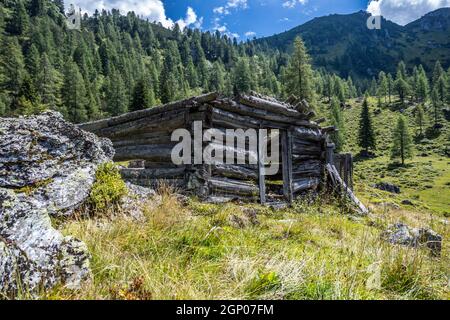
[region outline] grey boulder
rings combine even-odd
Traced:
[[[434,255],[439,256],[441,252],[442,248],[442,236],[438,234],[432,230],[427,228],[412,228],[402,223],[398,223],[388,227],[388,229],[382,233],[382,238],[392,244],[396,244],[406,246],[415,247],[424,246],[430,249]]]
[[[83,131],[76,126],[65,121],[59,113],[47,112],[37,116],[8,119],[0,118],[0,296],[13,297],[29,294],[33,295],[41,288],[50,288],[60,283],[69,288],[78,288],[82,282],[90,277],[89,254],[85,244],[71,237],[64,236],[52,226],[50,216],[68,216],[85,201],[95,180],[95,172],[99,165],[112,159],[115,152],[109,140],[101,139],[92,134]]]

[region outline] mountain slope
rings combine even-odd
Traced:
[[[418,20],[403,27],[383,18],[381,30],[369,30],[366,24],[369,14],[363,11],[347,15],[340,15],[336,14],[324,17],[316,18],[302,25],[280,34],[256,40],[262,47],[271,50],[277,49],[283,52],[290,51],[293,41],[298,35],[302,36],[317,67],[323,67],[330,71],[338,72],[342,76],[351,75],[358,78],[369,78],[376,75],[382,70],[395,73],[396,64],[403,59],[408,65],[423,63],[426,70],[431,70],[437,58],[446,68],[450,66],[450,38],[449,34],[450,16],[450,8],[443,8],[430,13]]]

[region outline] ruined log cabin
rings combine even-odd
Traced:
[[[130,165],[121,172],[124,179],[141,186],[154,187],[163,181],[185,191],[195,194],[204,199],[216,202],[235,200],[266,203],[279,202],[291,202],[301,194],[323,188],[326,180],[338,181],[346,191],[351,193],[352,179],[352,155],[334,155],[334,147],[327,136],[335,128],[319,126],[324,120],[311,121],[316,116],[306,102],[292,96],[284,102],[254,93],[230,98],[223,97],[216,93],[210,93],[204,95],[91,123],[82,124],[81,128],[112,140],[116,151],[115,161],[121,162],[130,161]],[[231,130],[267,130],[268,134],[266,138],[257,135],[256,148],[249,139],[239,145],[231,136],[233,144],[224,146],[214,139],[200,142],[203,150],[210,147],[227,159],[231,157],[233,161],[204,163],[195,159],[195,137],[199,124],[203,131],[213,129],[223,134],[224,139],[228,141]],[[179,141],[174,141],[173,132],[181,128],[186,130],[193,139],[189,157],[193,160],[189,163],[173,164],[172,153]],[[265,144],[270,146],[264,150],[261,139],[267,139],[276,137],[279,144]],[[274,150],[279,152],[278,163],[268,163],[267,154],[273,154]],[[279,169],[276,174],[266,175],[268,165],[276,165]],[[325,179],[330,173],[333,179]],[[244,157],[247,161],[241,162]]]

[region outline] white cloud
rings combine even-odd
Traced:
[[[249,31],[245,33],[245,36],[248,37],[252,37],[256,36],[256,32],[250,31]]]
[[[248,8],[248,4],[247,0],[228,0],[226,4],[224,6],[220,6],[213,9],[214,14],[225,15],[229,15],[231,12],[231,10],[246,9]]]
[[[302,5],[306,4],[308,0],[290,0],[283,2],[282,6],[285,8],[294,8],[297,4],[301,4]]]
[[[181,19],[176,22],[180,27],[182,29],[186,28],[186,27],[191,25],[195,25],[196,28],[200,28],[203,21],[203,18],[198,19],[197,15],[194,10],[190,7],[189,6],[187,10],[186,17],[183,19]]]
[[[151,21],[161,22],[164,27],[171,28],[174,24],[173,20],[167,17],[166,14],[163,2],[160,0],[86,0],[65,0],[67,9],[72,2],[83,9],[82,10],[91,14],[97,9],[100,11],[103,10],[119,9],[122,14],[125,14],[130,11],[134,11],[136,14],[148,19]],[[181,28],[192,25],[198,26],[203,20],[201,17],[199,20],[194,10],[190,7],[188,7],[186,17],[177,21]]]
[[[367,11],[373,15],[381,15],[388,19],[401,25],[405,25],[419,18],[429,12],[442,7],[450,7],[450,0],[378,0],[380,1],[372,0],[368,6]]]

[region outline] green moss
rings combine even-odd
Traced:
[[[127,195],[128,190],[125,183],[122,179],[117,166],[112,163],[106,163],[99,167],[96,173],[96,181],[93,186],[90,194],[89,203],[95,210],[100,211],[106,210],[112,206],[119,204],[122,198]]]
[[[34,193],[37,190],[45,187],[53,182],[53,179],[51,178],[47,178],[49,179],[42,180],[35,183],[31,185],[16,189],[14,189],[14,191],[16,194],[20,194],[24,193],[28,195],[30,195]]]

